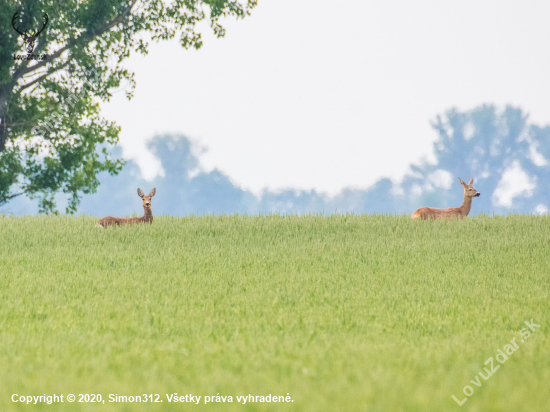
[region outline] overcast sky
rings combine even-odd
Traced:
[[[409,164],[430,156],[433,142],[437,137],[429,122],[452,107],[466,111],[484,103],[517,105],[530,114],[531,121],[542,126],[550,124],[550,0],[490,1],[393,0],[389,1],[259,0],[259,5],[245,21],[226,21],[227,36],[217,40],[206,31],[202,50],[185,50],[176,42],[153,43],[147,56],[132,56],[124,66],[135,72],[137,84],[134,99],[127,101],[122,91],[109,103],[103,105],[103,115],[121,126],[121,142],[125,157],[137,159],[146,178],[162,172],[158,162],[145,150],[145,142],[157,133],[183,133],[195,141],[205,170],[220,169],[242,187],[258,194],[264,187],[273,190],[284,188],[315,189],[333,194],[346,187],[366,188],[384,175],[399,180],[407,170]]]

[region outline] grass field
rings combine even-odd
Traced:
[[[253,216],[157,217],[152,225],[98,229],[92,217],[13,217],[0,214],[0,411],[151,411],[155,410],[292,411],[548,411],[550,407],[550,218],[538,216],[480,216],[458,221],[412,221],[408,216]],[[64,395],[64,403],[28,405],[12,401],[12,396],[52,395]],[[109,394],[127,396],[158,394],[162,403],[109,403]],[[237,395],[269,396],[285,396],[286,403],[237,401]],[[496,356],[514,337],[518,347],[502,365],[497,362]],[[167,394],[202,396],[199,404],[168,402]],[[478,378],[488,360],[491,356],[500,368],[486,380]],[[79,394],[100,394],[105,403],[79,403]],[[526,338],[519,333],[531,319],[540,326]],[[217,393],[233,403],[204,402],[207,395],[215,402]],[[474,392],[467,398],[462,389],[469,385]],[[67,394],[76,394],[75,403],[66,401]],[[460,407],[451,396],[467,401]]]

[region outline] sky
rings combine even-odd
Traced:
[[[261,0],[251,15],[243,20],[226,19],[227,36],[219,40],[210,34],[208,26],[203,28],[204,46],[199,51],[183,49],[176,40],[151,44],[149,54],[131,56],[123,65],[134,72],[137,84],[133,99],[127,101],[121,89],[110,102],[102,104],[103,116],[121,126],[120,141],[124,157],[135,159],[148,180],[163,172],[160,161],[147,152],[146,142],[157,134],[180,133],[192,139],[204,170],[220,169],[240,186],[257,194],[266,189],[275,191],[286,188],[313,189],[333,195],[345,188],[366,188],[383,176],[399,181],[408,170],[409,164],[432,158],[432,145],[437,136],[429,122],[452,107],[466,111],[485,103],[519,106],[530,115],[530,121],[541,126],[550,125],[550,2],[546,0],[507,1],[429,0],[360,1],[356,0]]]

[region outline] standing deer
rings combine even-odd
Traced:
[[[151,198],[156,194],[156,188],[153,188],[149,195],[145,195],[139,187],[137,190],[138,195],[142,198],[143,202],[144,212],[144,216],[140,217],[126,218],[119,218],[110,216],[102,218],[97,222],[96,226],[100,227],[104,227],[112,225],[118,225],[116,226],[127,225],[131,225],[139,223],[153,223],[153,216],[151,208]]]
[[[471,208],[472,200],[475,196],[479,198],[480,194],[472,185],[474,181],[473,176],[470,180],[469,184],[466,184],[459,176],[459,180],[464,189],[464,199],[462,205],[456,208],[451,208],[441,209],[425,207],[419,209],[410,216],[414,219],[420,218],[424,220],[429,219],[462,218],[461,219],[468,215]]]

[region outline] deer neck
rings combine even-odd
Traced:
[[[142,218],[144,222],[149,222],[150,224],[153,220],[153,216],[151,208],[144,207],[144,214],[143,218]]]
[[[464,198],[462,205],[458,208],[462,217],[464,217],[468,215],[471,209],[472,199],[472,197],[468,197],[465,193]]]

